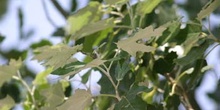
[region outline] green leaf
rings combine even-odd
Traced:
[[[96,59],[95,59],[88,63],[84,66],[75,70],[70,72],[70,73],[63,75],[62,77],[70,76],[75,74],[81,71],[82,70],[89,68],[97,67],[98,66],[104,63],[105,61],[106,63],[106,60],[102,60],[98,58]]]
[[[99,32],[97,32],[93,34],[86,37],[85,38],[83,45],[83,49],[81,49],[85,52],[92,52],[95,46],[98,46],[102,41],[108,37],[109,32],[112,32],[113,29],[112,28],[108,28],[108,29],[103,30]]]
[[[148,87],[133,85],[128,92],[127,92],[125,97],[122,97],[122,101],[121,99],[120,102],[115,105],[115,110],[145,110],[147,109],[147,105],[142,99],[139,95],[140,94],[144,92],[149,92],[152,90],[147,88]]]
[[[123,79],[126,74],[127,72],[128,74],[129,69],[130,71],[129,62],[125,62],[121,65],[118,61],[115,71],[115,74],[116,80],[121,81]]]
[[[75,54],[78,50],[82,49],[82,45],[77,45],[73,47],[69,47],[69,46],[62,44],[58,44],[60,45],[51,46],[47,46],[41,47],[35,50],[36,53],[40,53],[36,55],[35,55],[33,59],[36,59],[40,61],[44,61],[44,65],[49,66],[55,67],[53,68],[56,69],[60,67],[63,67],[64,65],[74,61],[75,61],[77,60],[72,58],[73,54]]]
[[[44,71],[40,73],[39,72],[33,82],[34,85],[43,85],[49,83],[47,81],[47,77],[53,70],[53,68],[51,67],[49,68],[48,68]]]
[[[87,107],[91,105],[92,101],[92,97],[91,93],[85,90],[81,90],[79,89],[72,95],[74,96],[69,97],[69,98],[65,103],[58,107],[57,106],[57,110],[73,110],[74,107],[74,110],[83,110]]]
[[[124,40],[122,40],[117,43],[116,43],[119,49],[121,49],[129,53],[130,55],[135,56],[136,56],[136,52],[140,51],[145,52],[150,52],[155,50],[155,48],[150,46],[145,46],[147,45],[137,43],[137,41],[141,39],[148,40],[152,37],[159,36],[161,36],[163,32],[166,28],[162,27],[156,28],[158,29],[153,30],[153,28],[154,27],[150,26],[144,29],[140,29],[139,32],[138,32],[132,37],[128,38]]]
[[[136,9],[136,13],[141,16],[143,16],[152,12],[154,8],[156,8],[161,1],[162,0],[144,0],[143,2],[139,2]]]
[[[7,97],[3,99],[0,100],[0,110],[10,110],[14,105],[15,107],[15,103],[12,97],[8,95],[7,96]]]
[[[0,43],[6,38],[0,34]]]
[[[169,22],[164,25],[166,27],[168,27],[166,31],[165,29],[163,36],[161,36],[158,40],[158,41],[160,45],[164,45],[166,43],[171,42],[174,38],[179,33],[180,29],[180,24],[181,26],[180,22],[176,21],[171,21],[173,22]]]
[[[0,66],[0,76],[1,78],[0,83],[0,87],[1,87],[3,83],[11,79],[13,75],[15,75],[17,71],[18,69],[19,71],[19,67],[20,68],[22,64],[21,60],[15,61],[17,60],[11,59],[9,63],[9,65],[4,65]]]
[[[114,4],[118,5],[122,5],[129,1],[130,0],[105,0],[106,4],[112,5],[116,5]]]
[[[70,73],[68,72],[76,71],[81,68],[85,66],[87,64],[82,62],[76,61],[74,62],[70,62],[72,63],[67,64],[63,67],[61,69],[61,67],[53,71],[51,74],[58,75],[64,75]]]
[[[74,38],[80,39],[81,38],[94,33],[105,29],[114,27],[115,23],[114,24],[114,20],[113,18],[109,18],[107,19],[101,20],[97,22],[91,23],[83,27],[81,30],[77,31],[75,35],[74,34]]]
[[[200,19],[200,21],[204,18],[212,13],[215,9],[219,8],[220,4],[220,1],[218,0],[213,0],[209,2],[208,2],[198,14],[197,17],[199,21]]]
[[[93,22],[94,22],[98,21],[101,17],[101,11],[99,10],[100,6],[100,3],[98,2],[90,2],[87,6],[79,10],[75,13],[73,15],[69,16],[67,20],[67,24],[66,29],[65,29],[68,35],[72,35],[73,36],[84,27],[89,24]],[[74,39],[77,39],[75,36]]]
[[[56,83],[58,84],[55,84],[48,88],[41,91],[41,94],[45,97],[46,97],[45,102],[46,104],[44,105],[47,105],[43,107],[42,110],[55,110],[57,106],[61,104],[64,100],[64,93],[61,83]]]
[[[53,44],[49,41],[44,39],[42,40],[41,41],[37,43],[33,43],[31,46],[32,49],[34,49],[44,46],[49,45],[47,46],[51,46]]]
[[[158,73],[165,74],[163,73],[168,73],[172,71],[175,65],[174,61],[177,57],[177,56],[176,52],[170,52],[172,53],[168,53],[164,58],[159,58],[159,59],[155,61],[153,68],[153,70],[157,72]]]
[[[197,47],[194,47],[186,54],[187,55],[179,59],[176,59],[175,62],[180,65],[186,65],[191,63],[198,59],[202,58],[204,53],[208,47],[212,44],[213,44],[214,41],[209,39],[206,39],[201,45]]]
[[[191,48],[195,46],[196,46],[200,45],[197,43],[201,37],[200,36],[201,33],[191,33],[187,35],[187,39],[185,41],[182,45],[184,46],[184,52],[185,54],[188,53]]]
[[[86,84],[89,79],[89,78],[91,74],[92,69],[89,70],[89,71],[84,74],[81,78],[82,78],[81,82],[84,84]]]

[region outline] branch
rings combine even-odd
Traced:
[[[58,0],[51,0],[51,1],[53,4],[62,15],[64,18],[67,18],[69,14],[63,9],[57,1]]]

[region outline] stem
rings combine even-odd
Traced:
[[[218,44],[216,45],[208,51],[206,55],[204,57],[206,58],[211,52],[213,50],[218,46],[220,45],[220,44]]]
[[[127,4],[127,8],[129,8],[128,11],[128,13],[129,15],[132,28],[135,29],[134,19],[133,21],[134,17],[133,19],[133,10],[129,2],[125,3]]]
[[[211,36],[213,36],[214,39],[216,40],[216,39],[213,34],[210,30],[209,28],[208,28],[204,25],[199,24],[191,22],[181,22],[187,24],[192,24],[204,27],[208,32]]]
[[[190,102],[187,94],[183,87],[179,84],[177,84],[177,82],[171,77],[169,73],[166,73],[165,76],[172,85],[172,90],[170,94],[171,95],[172,95],[176,92],[174,91],[181,91],[178,95],[182,96],[181,101],[183,105],[184,105],[187,110],[194,110]]]
[[[65,19],[66,18],[68,17],[68,13],[63,9],[57,1],[58,0],[51,0],[51,1],[53,4],[62,15]]]
[[[28,92],[34,105],[33,109],[34,108],[36,108],[38,110],[39,109],[35,99],[34,97],[34,93],[35,87],[32,88],[32,90],[24,80],[23,81],[20,73],[20,71],[17,71],[17,73],[18,77],[14,77],[18,80],[24,85]]]
[[[114,95],[108,94],[101,94],[99,96],[109,97],[118,98]]]
[[[98,66],[97,68],[102,72],[104,73],[102,74],[105,74],[108,78],[112,84],[115,90],[116,96],[116,97],[118,100],[119,102],[121,99],[121,98],[119,94],[117,86],[114,82],[112,78],[109,73],[108,68],[107,70],[106,72],[103,68],[102,68]]]
[[[43,9],[44,9],[46,17],[52,26],[57,27],[58,27],[54,21],[53,21],[49,15],[49,13],[47,9],[47,7],[45,1],[46,0],[42,0]]]
[[[121,28],[132,29],[132,27],[123,25],[117,25],[113,27],[117,28]]]

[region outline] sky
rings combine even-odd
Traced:
[[[34,42],[38,42],[42,39],[49,39],[55,44],[59,43],[62,39],[49,36],[55,31],[55,27],[49,23],[45,15],[45,12],[42,4],[42,0],[9,0],[10,4],[7,14],[0,20],[0,33],[7,37],[1,45],[0,43],[0,50],[6,51],[15,48],[22,50],[27,49]],[[196,96],[200,106],[205,110],[214,109],[214,104],[211,99],[206,96],[206,93],[214,90],[220,75],[216,74],[209,70],[206,74],[201,87],[198,88],[196,92]],[[25,22],[23,30],[25,32],[30,31],[31,29],[35,30],[31,38],[26,39],[21,42],[18,37],[19,33],[18,28],[19,27],[17,19],[18,15],[18,8],[21,6],[24,13],[24,18]],[[51,18],[56,24],[56,25],[60,27],[65,26],[66,22],[65,20],[48,0],[45,0],[46,5]],[[220,59],[216,56],[219,56],[220,46],[212,51],[207,57],[208,64],[214,68],[218,72],[220,72],[220,62],[216,62]],[[26,62],[28,66],[34,73],[38,73],[44,70],[45,68],[39,64],[36,60],[31,60],[32,56],[32,51],[30,51],[29,56]],[[220,24],[220,16],[211,14],[210,19],[212,26]],[[83,88],[87,88],[80,84],[80,76],[76,76],[76,78],[72,80],[73,84],[72,84],[74,88],[78,87]],[[57,0],[67,11],[69,6],[70,0],[65,0],[65,2],[62,0]],[[102,76],[93,70],[93,74],[97,77],[93,78],[95,76],[91,76],[92,82],[95,82]],[[99,85],[95,84],[92,89],[94,95],[98,94],[100,89]],[[81,2],[77,8],[79,9],[85,6],[88,0],[76,0]],[[7,61],[0,55],[0,64],[5,64]],[[179,14],[183,16],[185,15],[187,20],[187,16],[184,11],[180,9]],[[187,0],[175,0],[179,3],[183,3]],[[80,59],[83,57],[78,57],[83,55],[75,55]],[[48,76],[53,80],[54,76]],[[87,84],[88,87],[91,84]],[[206,25],[208,23],[204,22]]]

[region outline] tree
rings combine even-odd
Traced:
[[[33,59],[38,59],[47,69],[33,77],[33,81],[29,84],[25,81],[24,77],[29,75],[22,62],[26,57],[21,54],[14,57],[5,57],[10,60],[8,64],[0,66],[0,73],[1,77],[0,86],[0,104],[1,109],[9,109],[14,106],[14,103],[21,103],[25,109],[65,110],[77,110],[92,109],[105,110],[109,109],[122,110],[158,110],[162,109],[177,110],[181,104],[188,110],[196,110],[201,109],[195,98],[195,89],[199,87],[205,72],[210,70],[205,59],[209,52],[204,55],[207,48],[214,43],[218,43],[215,47],[219,45],[219,41],[208,28],[207,32],[202,29],[204,26],[201,21],[220,6],[220,0],[214,0],[207,3],[199,13],[188,22],[182,22],[181,17],[176,14],[176,10],[171,6],[175,3],[171,0],[166,1],[158,0],[147,0],[139,1],[132,5],[129,0],[101,0],[97,1],[91,0],[86,7],[78,10],[71,15],[64,11],[57,1],[52,0],[53,4],[67,20],[67,25],[63,31],[61,27],[54,33],[63,36],[63,42],[57,45],[52,45],[47,41],[43,41],[37,44],[33,44],[31,47],[34,51],[35,55]],[[83,84],[88,84],[92,69],[99,72],[103,75],[98,83],[100,84],[101,90],[99,95],[93,97],[89,86],[85,89],[79,89],[71,92],[70,79],[83,70],[90,68],[85,74],[81,76]],[[49,83],[46,78],[50,74],[59,75],[61,79],[57,83],[53,84]],[[72,56],[78,52],[84,53],[85,57],[81,62]],[[214,98],[218,104],[220,99],[214,96],[220,93],[214,93],[209,95]],[[180,47],[184,54],[178,54],[174,47]],[[75,5],[70,9],[75,10]],[[73,40],[75,43],[70,45]],[[73,0],[74,4],[77,1]],[[5,38],[2,35],[1,39]]]

